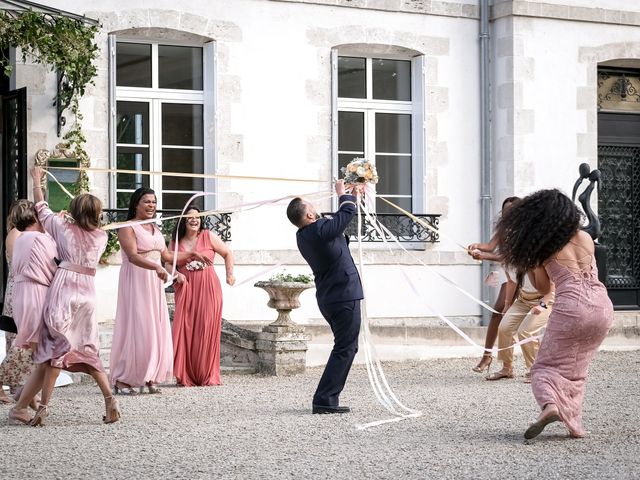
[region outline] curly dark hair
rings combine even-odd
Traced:
[[[564,247],[579,229],[582,217],[580,212],[574,203],[565,195],[556,189],[538,191],[513,204],[504,214],[498,222],[495,233],[498,243],[498,247],[505,265],[515,268],[520,276],[527,271],[540,266],[547,260]]]

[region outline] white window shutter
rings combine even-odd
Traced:
[[[412,175],[412,201],[413,213],[419,214],[426,213],[425,198],[426,196],[424,179],[426,170],[426,156],[425,87],[425,58],[422,54],[412,58]]]
[[[335,179],[340,178],[340,174],[338,170],[338,50],[334,48],[331,51],[331,167],[332,175]],[[337,209],[337,199],[334,198],[333,203],[333,210]]]
[[[204,174],[212,174],[216,172],[217,162],[217,82],[216,67],[217,63],[216,42],[213,41],[203,44],[203,79],[204,101],[203,109],[204,141]],[[217,183],[216,179],[210,178],[204,178],[204,192],[213,193],[217,192]],[[216,196],[212,195],[208,195],[204,197],[204,204],[205,210],[211,210],[215,208],[216,203]]]
[[[108,132],[109,156],[109,168],[113,169],[117,168],[116,159],[116,144],[117,140],[116,123],[116,42],[116,35],[110,34],[108,38]],[[116,208],[117,204],[116,199],[116,174],[112,172],[108,175],[109,180],[108,201],[109,207]]]

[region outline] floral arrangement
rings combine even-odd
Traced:
[[[189,271],[198,271],[207,268],[207,264],[206,266],[203,262],[196,260],[192,260],[185,265],[185,268]]]
[[[314,278],[310,275],[294,275],[283,272],[281,272],[270,277],[269,281],[276,282],[287,282],[308,283],[312,283]]]
[[[362,158],[354,158],[347,166],[340,169],[342,174],[344,175],[344,180],[345,184],[367,183],[376,184],[379,179],[376,168],[369,160]]]

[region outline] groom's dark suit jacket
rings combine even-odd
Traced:
[[[358,300],[363,299],[363,293],[360,278],[348,247],[348,242],[344,234],[344,230],[356,212],[355,196],[350,195],[344,195],[339,198],[340,207],[331,219],[322,218],[311,224],[298,230],[296,235],[298,247],[302,255],[310,266],[315,277],[316,293],[318,304],[323,305],[340,302]]]

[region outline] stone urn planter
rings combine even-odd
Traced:
[[[300,307],[299,297],[302,292],[310,288],[314,288],[314,283],[288,282],[276,280],[271,280],[267,281],[259,281],[253,285],[264,290],[269,294],[268,306],[278,311],[278,318],[267,327],[295,329],[297,326],[291,319],[290,314],[291,310]]]
[[[266,326],[258,333],[256,341],[256,349],[258,356],[259,371],[264,374],[271,375],[292,375],[304,373],[306,364],[307,338],[304,334],[304,326],[296,325],[291,319],[290,314],[291,310],[300,307],[299,296],[304,290],[315,287],[313,283],[294,282],[278,280],[258,281],[254,286],[265,290],[269,296],[268,306],[278,311],[278,317],[276,321]]]

